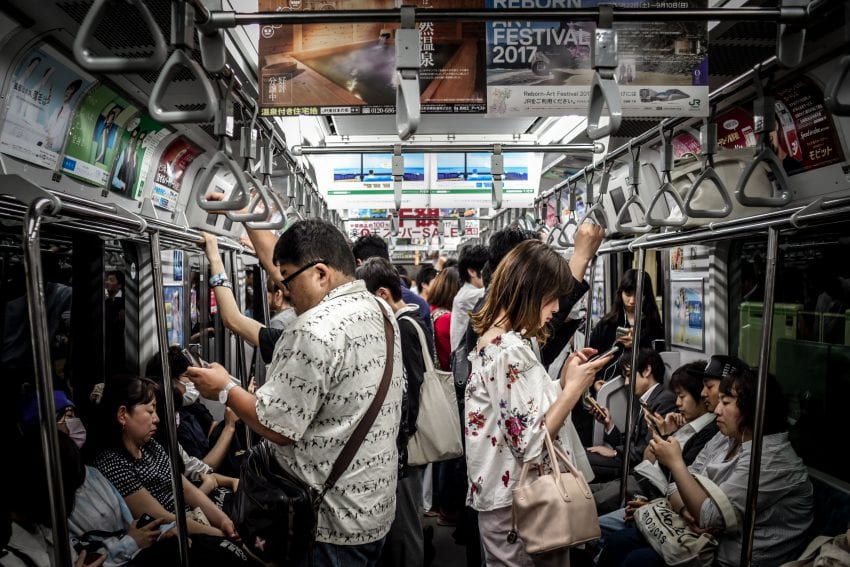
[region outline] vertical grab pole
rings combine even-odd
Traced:
[[[171,376],[168,355],[168,341],[166,331],[166,323],[163,282],[159,233],[154,230],[149,233],[149,238],[151,253],[152,273],[157,329],[158,348],[162,366],[162,388],[167,424],[168,451],[171,465],[171,480],[178,531],[179,560],[182,567],[188,567],[188,536],[184,497],[182,485],[182,475],[177,464],[181,462],[181,457],[178,451],[178,444],[176,432],[175,405],[174,398],[171,394]]]
[[[585,329],[585,339],[584,347],[589,346],[589,339],[591,331],[592,319],[592,310],[593,292],[594,278],[596,270],[596,265],[598,256],[594,255],[590,262],[588,279],[589,285],[589,290],[587,295]]]
[[[59,452],[56,413],[50,367],[50,353],[40,248],[40,232],[42,217],[54,209],[54,202],[47,198],[37,198],[28,206],[24,221],[23,234],[25,253],[24,260],[28,301],[27,305],[30,324],[30,332],[36,376],[38,402],[43,455],[45,460],[48,497],[51,508],[51,527],[55,544],[52,557],[53,566],[64,567],[72,564],[69,544],[69,535]]]
[[[755,418],[752,444],[747,497],[747,503],[742,531],[742,539],[740,565],[750,566],[753,548],[756,508],[760,475],[761,456],[764,431],[763,425],[766,401],[766,392],[769,366],[772,326],[774,306],[776,266],[778,253],[779,229],[772,225],[768,230],[767,253],[764,300],[763,325],[758,372],[758,381]]]
[[[638,352],[640,348],[640,337],[643,299],[644,275],[646,256],[645,248],[640,246],[639,251],[637,273],[635,312],[634,334],[632,346],[629,391],[625,428],[626,429],[620,488],[620,502],[625,503],[627,485],[626,481],[629,469],[629,457],[631,446],[631,432],[633,428],[633,412],[636,374],[638,370],[637,366]]]

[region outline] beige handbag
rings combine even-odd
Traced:
[[[508,542],[515,543],[518,537],[522,539],[527,553],[534,554],[577,545],[601,537],[595,501],[589,486],[581,472],[577,470],[560,447],[555,447],[547,430],[545,430],[545,441],[552,465],[552,471],[526,483],[529,471],[533,467],[540,469],[540,465],[534,465],[528,462],[524,463],[517,485],[513,490],[513,528],[508,536]],[[560,471],[562,463],[566,468],[566,472]]]

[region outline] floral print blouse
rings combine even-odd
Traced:
[[[477,352],[470,354],[471,372],[465,395],[465,422],[466,454],[469,485],[467,504],[479,511],[489,511],[511,506],[513,489],[522,469],[523,463],[540,459],[545,444],[544,415],[561,391],[559,380],[553,381],[535,355],[530,344],[515,332],[508,332],[498,337]],[[560,444],[572,459],[571,440],[576,438],[565,429],[573,427],[569,415],[554,442]]]

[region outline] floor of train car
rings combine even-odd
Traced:
[[[422,517],[423,528],[432,528],[434,533],[433,540],[433,544],[436,552],[433,561],[429,562],[431,567],[466,567],[466,547],[456,543],[452,535],[456,528],[451,526],[443,526],[438,524],[436,517]]]

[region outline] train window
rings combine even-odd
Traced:
[[[789,400],[789,415],[792,439],[798,452],[808,465],[846,481],[850,480],[850,472],[836,464],[833,445],[810,442],[828,432],[845,430],[845,401],[850,398],[850,266],[846,260],[850,251],[850,225],[844,224],[833,228],[799,231],[781,238],[777,266],[774,316],[769,367],[781,383]],[[729,290],[730,308],[730,349],[752,365],[757,365],[762,327],[766,249],[763,237],[732,245],[730,256],[732,260]]]

